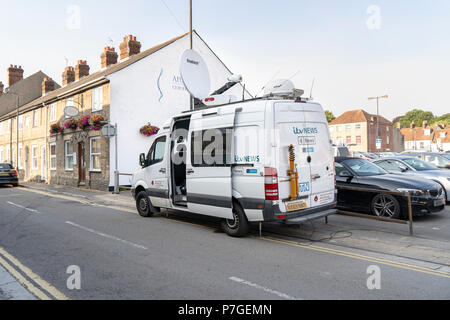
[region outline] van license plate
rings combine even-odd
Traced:
[[[306,202],[302,201],[303,202],[294,202],[288,203],[286,204],[286,208],[288,212],[296,211],[306,209],[307,207],[307,206]]]
[[[0,176],[9,176],[9,173],[0,173]]]

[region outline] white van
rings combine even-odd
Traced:
[[[321,105],[300,99],[295,100],[275,99],[266,97],[196,110],[177,115],[170,119],[153,138],[153,142],[147,154],[140,154],[141,167],[132,177],[132,194],[136,200],[137,210],[141,216],[148,217],[162,208],[173,209],[222,218],[222,225],[227,235],[239,237],[247,235],[251,222],[273,222],[298,223],[327,216],[336,212],[335,169],[327,120]],[[289,170],[292,162],[295,172]],[[292,154],[288,151],[292,145]]]

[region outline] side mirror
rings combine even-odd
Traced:
[[[349,171],[345,170],[341,172],[340,172],[339,176],[341,177],[352,178],[353,176]]]
[[[139,162],[141,166],[141,167],[145,167],[146,165],[146,161],[145,154],[143,153],[141,153],[139,157]]]
[[[402,173],[407,172],[409,169],[407,167],[401,166],[400,169]]]

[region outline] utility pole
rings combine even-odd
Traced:
[[[376,139],[377,141],[380,137],[379,119],[379,100],[382,99],[387,99],[388,97],[388,95],[383,95],[385,96],[369,97],[368,99],[369,101],[373,100],[377,100],[377,132]]]
[[[192,0],[189,0],[189,31],[190,39],[189,37],[190,45],[190,49],[193,50],[193,36],[192,17]],[[191,111],[194,110],[194,98],[191,94],[190,96],[190,109]]]

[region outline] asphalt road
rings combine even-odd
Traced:
[[[239,299],[450,299],[450,273],[423,262],[349,248],[338,249],[329,244],[302,244],[273,237],[234,239],[217,230],[214,222],[199,224],[160,216],[144,219],[133,213],[38,194],[25,189],[0,188],[0,258],[12,265],[25,279],[34,284],[38,293],[49,298],[88,299],[212,299],[234,300]],[[367,288],[368,267],[376,265],[381,269],[381,288],[373,290]],[[67,281],[70,276],[67,272],[69,266],[78,266],[81,272],[81,289],[68,290]]]

